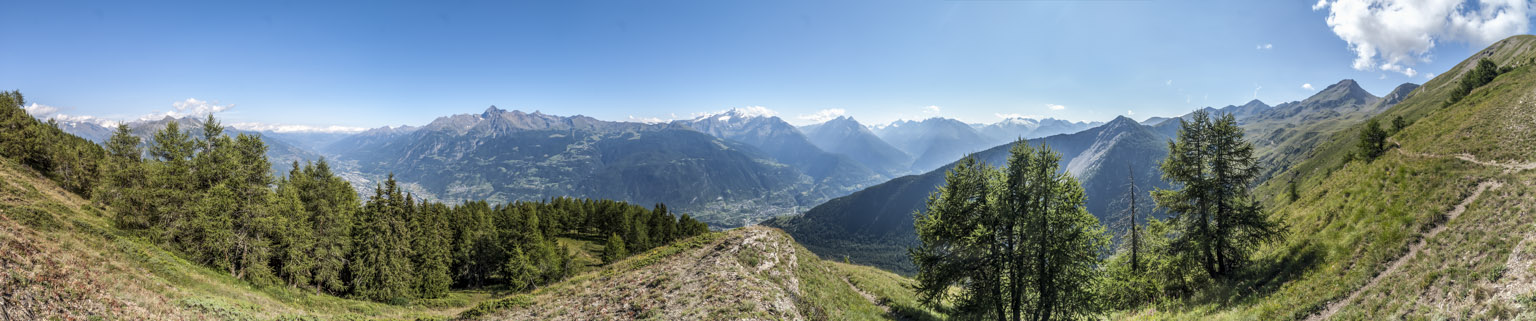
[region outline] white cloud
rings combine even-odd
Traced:
[[[934,105],[930,105],[930,106],[925,107],[922,112],[926,114],[937,116],[941,115],[941,108],[938,106]]]
[[[1165,86],[1172,86],[1173,82],[1174,81],[1170,79],[1165,81]]]
[[[1434,73],[1426,73],[1425,76],[1426,79],[1432,79],[1437,75]]]
[[[1051,110],[1056,111],[1065,109],[1066,107],[1062,105],[1056,104],[1047,104],[1046,106]]]
[[[1040,115],[1029,114],[1007,113],[995,113],[994,116],[1004,119],[1016,119],[1020,118],[1037,119],[1042,119],[1046,117]]]
[[[1257,95],[1262,88],[1263,87],[1256,84],[1256,88],[1254,90],[1253,99],[1258,99]]]
[[[632,122],[637,122],[651,124],[668,122],[668,120],[664,120],[658,117],[637,117],[633,115],[628,115],[628,120]]]
[[[356,133],[366,131],[368,128],[331,125],[327,126],[298,125],[280,124],[273,124],[254,122],[242,122],[236,123],[226,124],[230,127],[243,130],[284,133]]]
[[[1313,10],[1330,10],[1326,22],[1357,56],[1351,67],[1360,70],[1382,70],[1396,72],[1412,77],[1418,73],[1411,67],[1418,63],[1431,61],[1430,51],[1439,43],[1465,43],[1479,48],[1509,36],[1526,33],[1530,23],[1531,3],[1526,0],[1428,0],[1403,1],[1383,0],[1321,0],[1313,6]]]
[[[1266,44],[1262,44],[1256,45],[1256,49],[1259,50],[1268,50],[1273,48],[1273,45],[1268,43],[1264,43]]]
[[[24,111],[35,117],[43,115],[51,115],[57,112],[59,110],[55,107],[33,103],[32,104],[23,108]]]
[[[105,127],[115,127],[118,122],[113,120],[105,119],[87,115],[71,115],[60,113],[60,108],[52,106],[33,103],[22,108],[24,111],[35,118],[46,120],[47,119],[53,119],[63,123],[76,122],[93,123]]]
[[[1305,83],[1301,85],[1301,87],[1307,90],[1315,90],[1314,86],[1312,84],[1308,83]]]
[[[800,115],[796,118],[803,120],[806,120],[811,122],[818,123],[825,122],[844,115],[847,112],[843,109],[837,108],[832,108],[830,109],[824,109],[812,114],[806,115]]]
[[[1128,115],[1135,115],[1135,112],[1132,110],[1127,110],[1126,113]]]
[[[149,114],[138,117],[137,120],[157,120],[167,116],[179,118],[190,116],[199,116],[230,110],[234,105],[222,105],[206,101],[191,98],[171,104],[174,110]],[[295,132],[357,133],[367,130],[367,128],[342,126],[324,126],[273,124],[254,122],[243,122],[239,123],[226,124],[230,127],[245,130],[278,132],[282,133]],[[33,103],[23,109],[33,116],[42,119],[55,119],[63,123],[75,122],[80,123],[93,123],[100,126],[112,128],[125,121],[86,115],[71,115],[60,113],[60,108]]]
[[[138,120],[157,120],[165,117],[180,118],[191,116],[205,116],[214,113],[228,111],[236,106],[232,104],[221,105],[216,102],[212,102],[193,98],[189,98],[185,100],[174,102],[172,106],[174,110],[153,113],[139,117]]]

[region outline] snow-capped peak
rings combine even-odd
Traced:
[[[695,121],[714,118],[718,121],[726,122],[735,119],[744,120],[759,117],[776,117],[779,112],[760,106],[749,106],[747,107],[739,107],[713,113],[698,113],[694,119]]]

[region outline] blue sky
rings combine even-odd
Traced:
[[[1133,113],[1133,119],[1181,114],[1198,107],[1240,104],[1256,98],[1272,104],[1304,98],[1343,78],[1353,78],[1378,96],[1403,82],[1421,83],[1490,42],[1529,30],[1529,2],[1470,3],[1455,7],[1424,8],[1422,4],[1370,4],[1378,0],[1273,1],[640,1],[376,2],[151,2],[12,2],[0,15],[0,88],[22,90],[38,113],[118,119],[213,112],[230,124],[360,127],[426,123],[441,115],[479,112],[489,106],[562,115],[582,114],[608,120],[692,118],[693,114],[759,105],[801,125],[840,112],[869,124],[942,115],[970,122],[994,122],[1009,114],[1098,121]]]

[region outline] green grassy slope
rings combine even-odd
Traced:
[[[440,318],[455,314],[490,295],[476,292],[456,292],[443,299],[419,302],[411,306],[396,306],[315,294],[282,286],[257,287],[219,271],[184,260],[172,253],[113,227],[109,212],[61,189],[35,172],[7,159],[0,159],[0,294],[0,318],[25,319],[179,319],[202,320],[396,319]]]
[[[1375,117],[1385,121],[1400,116],[1414,123],[1391,138],[1401,145],[1373,162],[1342,162],[1344,155],[1353,149],[1359,125],[1341,131],[1285,174],[1300,177],[1300,197],[1293,201],[1282,195],[1284,180],[1272,180],[1260,188],[1261,195],[1267,195],[1273,217],[1289,226],[1288,239],[1259,250],[1253,272],[1240,284],[1213,290],[1183,302],[1166,303],[1155,309],[1121,312],[1118,316],[1135,319],[1476,319],[1530,318],[1532,245],[1524,241],[1534,233],[1529,209],[1536,204],[1531,194],[1536,174],[1527,163],[1536,161],[1536,133],[1533,129],[1536,101],[1532,97],[1536,84],[1531,62],[1536,60],[1536,36],[1516,36],[1493,45],[1422,86],[1401,103]],[[1443,104],[1462,75],[1484,57],[1515,68],[1448,107]]]

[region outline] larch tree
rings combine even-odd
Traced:
[[[1170,222],[1178,230],[1169,247],[1183,261],[1196,262],[1207,276],[1216,279],[1224,279],[1232,275],[1235,269],[1244,264],[1252,250],[1279,235],[1280,227],[1264,215],[1262,206],[1251,194],[1251,185],[1258,173],[1251,144],[1243,139],[1243,132],[1232,115],[1226,114],[1213,121],[1205,111],[1197,111],[1190,120],[1182,120],[1176,141],[1169,142],[1169,155],[1162,165],[1163,178],[1176,184],[1176,190],[1156,190],[1153,196],[1157,206],[1170,210]]]

